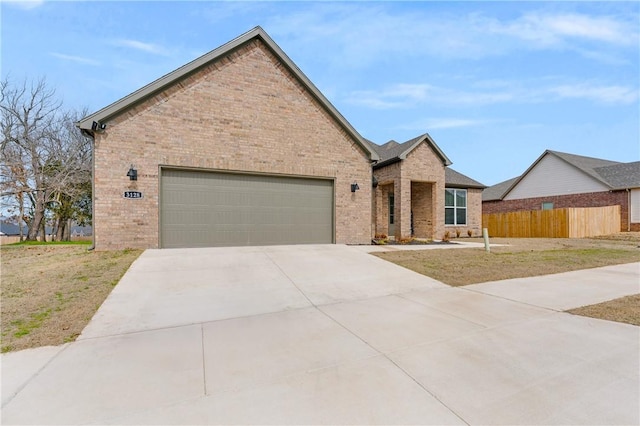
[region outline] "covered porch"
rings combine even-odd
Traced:
[[[436,182],[427,182],[404,179],[397,179],[379,182],[374,195],[375,235],[386,235],[398,239],[411,237],[429,239],[436,239],[436,219],[437,215],[435,211],[436,201]]]

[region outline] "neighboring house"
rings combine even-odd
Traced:
[[[621,231],[640,231],[640,162],[624,163],[547,150],[520,176],[487,188],[482,195],[483,213],[487,214],[515,211],[578,207],[596,207],[616,205],[621,206]]]
[[[77,126],[94,140],[93,242],[97,249],[324,243],[369,244],[374,233],[372,225],[373,173],[380,175],[393,168],[391,157],[381,160],[377,150],[357,132],[264,31],[257,27],[78,122]],[[425,134],[413,142],[409,150],[397,153],[403,174],[381,180],[380,190],[397,181],[398,204],[394,207],[398,223],[395,235],[411,235],[410,215],[413,207],[415,235],[438,238],[443,234],[445,218],[445,168],[450,162]],[[462,215],[462,206],[457,205],[457,214]]]
[[[0,223],[0,244],[6,244],[15,243],[20,241],[20,226],[14,223],[3,220]],[[51,227],[47,226],[45,230],[47,242],[51,240],[53,231]],[[22,237],[26,240],[28,233],[28,228],[26,225],[22,225]]]
[[[4,221],[0,221],[0,235],[7,236],[20,236],[20,226],[16,224]],[[27,227],[23,225],[22,230],[23,228],[23,235],[26,237],[28,231]]]
[[[84,237],[91,236],[92,234],[92,227],[90,226],[85,226],[73,225],[71,231],[71,237]]]
[[[468,229],[478,236],[481,228],[481,196],[483,185],[449,168],[451,162],[427,133],[403,143],[390,141],[382,145],[370,144],[380,157],[379,161],[373,165],[375,191],[373,203],[374,208],[373,223],[376,234],[384,234],[398,238],[412,236],[420,238],[441,239],[449,228],[452,234],[457,230],[466,235]]]

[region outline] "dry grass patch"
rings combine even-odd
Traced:
[[[637,326],[640,326],[640,294],[628,296],[602,303],[569,310],[567,312],[578,315],[607,320],[625,323]]]
[[[487,253],[482,249],[452,249],[384,252],[375,254],[384,259],[453,286],[459,286],[484,282],[499,280],[543,275],[640,261],[640,249],[638,245],[640,238],[632,234],[633,238],[589,239],[491,239],[491,244],[505,244],[500,247],[492,247],[491,252]],[[465,239],[465,241],[474,241],[474,239]]]
[[[401,251],[376,253],[380,257],[453,286],[460,286],[490,281],[543,275],[640,261],[640,233],[634,232],[590,239],[491,239],[491,244],[504,244],[504,247],[491,247],[491,253],[487,253],[482,249],[468,249]],[[573,314],[614,321],[640,326],[640,294],[566,311]],[[478,239],[465,239],[465,241],[483,241]]]
[[[0,250],[2,273],[0,300],[2,309],[1,330],[3,352],[49,345],[57,345],[74,340],[79,334],[134,260],[141,254],[142,250],[133,250],[90,252],[85,245],[34,245],[30,246],[3,246]]]

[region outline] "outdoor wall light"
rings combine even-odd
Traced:
[[[91,129],[94,131],[96,131],[100,132],[105,130],[107,126],[106,124],[103,124],[93,120]]]
[[[378,181],[374,175],[372,178],[372,186],[373,188],[377,188],[378,184]]]
[[[360,189],[357,183],[358,182],[355,182],[351,184],[351,192],[354,193],[358,190]]]
[[[137,170],[133,167],[135,166],[131,165],[130,168],[127,173],[126,176],[128,176],[131,181],[136,181],[137,179]]]

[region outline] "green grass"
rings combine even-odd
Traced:
[[[1,317],[1,352],[6,352],[41,346],[56,345],[75,340],[130,265],[142,251],[138,250],[102,251],[89,251],[87,242],[75,242],[71,244],[46,244],[30,242],[8,248],[2,247],[2,289],[0,293]]]
[[[27,322],[21,319],[17,320],[11,324],[18,328],[14,333],[14,337],[20,337],[25,336],[29,334],[34,330],[40,328],[45,320],[49,317],[51,313],[51,309],[46,309],[46,310],[32,314],[31,313],[30,318]]]

